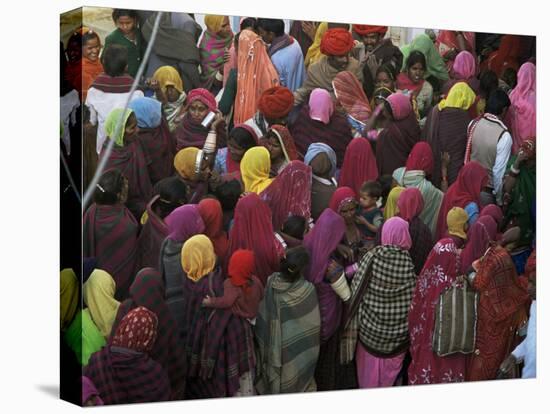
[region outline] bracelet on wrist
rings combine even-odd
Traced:
[[[513,173],[517,175],[520,173],[520,169],[519,168],[515,168],[515,167],[516,166],[512,165],[511,164],[510,171]]]

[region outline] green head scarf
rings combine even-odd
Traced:
[[[115,141],[115,144],[120,147],[124,146],[124,139],[125,127],[129,117],[133,112],[130,108],[125,111],[121,108],[116,108],[111,111],[108,116],[105,123],[105,131],[108,136]],[[116,132],[117,124],[122,114],[122,124],[117,134],[117,130]]]
[[[426,67],[425,79],[431,75],[440,80],[445,81],[449,79],[449,75],[443,59],[439,54],[431,38],[426,34],[420,34],[409,44],[402,47],[401,51],[403,54],[403,65],[401,71],[405,71],[408,58],[410,54],[413,50],[417,50],[423,53],[426,59],[427,69]]]

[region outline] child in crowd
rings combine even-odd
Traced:
[[[379,229],[383,222],[383,218],[382,211],[378,207],[377,203],[382,194],[382,186],[376,181],[367,181],[361,186],[358,213],[356,217],[356,221],[364,239],[367,241],[367,247],[370,243],[374,247],[374,240]]]

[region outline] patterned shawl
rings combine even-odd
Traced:
[[[186,113],[174,134],[176,141],[176,152],[188,147],[194,147],[202,149],[209,131],[209,128],[205,128],[201,123],[196,121],[190,117],[188,113]],[[218,126],[216,130],[217,146],[222,147],[226,145],[226,132],[225,125],[222,121]]]
[[[406,171],[403,180],[403,185],[406,187],[414,187],[419,189],[422,194],[424,202],[424,207],[419,216],[422,221],[428,226],[433,236],[435,236],[439,211],[443,197],[443,193],[437,188],[425,177],[426,173],[420,170],[413,170],[409,171]]]
[[[163,120],[159,127],[153,128],[140,128],[138,139],[142,146],[148,165],[148,169],[151,182],[153,186],[162,179],[170,176],[174,174],[173,161],[175,153],[175,143],[170,133],[167,123]]]
[[[199,44],[201,73],[203,85],[208,89],[213,81],[218,70],[222,68],[224,64],[224,51],[229,48],[233,40],[233,35],[226,37],[221,37],[216,33],[206,30]]]
[[[484,254],[491,243],[495,241],[497,233],[497,226],[494,220],[490,217],[481,215],[478,219],[468,231],[468,239],[461,255],[462,263],[461,273],[466,274],[473,262],[480,258]]]
[[[148,218],[145,224],[143,225],[137,240],[137,261],[135,269],[137,271],[145,267],[152,267],[158,269],[160,254],[160,248],[163,241],[167,236],[169,231],[166,224],[155,212],[153,207],[160,198],[157,194],[148,204],[146,210]]]
[[[261,303],[254,330],[259,352],[258,368],[260,373],[257,380],[256,387],[260,394],[274,394],[300,392],[306,391],[313,380],[320,347],[320,321],[319,305],[314,286],[302,278],[292,283],[285,281],[278,272],[268,279],[265,298]]]
[[[372,111],[367,97],[364,92],[361,84],[354,74],[348,71],[341,71],[333,79],[332,84],[337,100],[347,113],[356,120],[361,122],[366,123],[370,117]]]

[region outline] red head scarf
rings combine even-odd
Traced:
[[[486,216],[490,217],[494,220],[498,227],[504,216],[501,208],[494,204],[489,204],[484,207],[481,211],[479,215],[480,218]]]
[[[397,205],[399,212],[399,216],[408,222],[409,222],[415,217],[419,215],[423,210],[424,206],[424,202],[422,194],[418,188],[414,187],[410,187],[402,191],[398,198]]]
[[[321,41],[320,49],[322,54],[330,56],[346,56],[350,52],[354,45],[354,41],[352,35],[348,30],[341,28],[335,28],[327,30],[323,37]]]
[[[338,213],[339,213],[340,209],[344,203],[351,200],[356,201],[356,194],[352,188],[346,187],[339,187],[333,194],[330,201],[329,206],[330,209]]]
[[[255,263],[254,251],[243,249],[239,249],[234,252],[230,259],[228,267],[228,272],[231,282],[234,286],[243,286],[247,291],[247,283],[250,279],[254,271]]]
[[[294,140],[291,135],[288,129],[281,125],[272,125],[270,129],[272,130],[277,137],[283,151],[285,158],[288,162],[298,159],[298,155]]]
[[[198,210],[205,224],[205,229],[204,233],[213,243],[216,256],[223,259],[227,253],[229,243],[226,232],[223,229],[223,213],[221,205],[218,200],[209,198],[210,199],[204,199],[198,203]]]
[[[217,104],[214,95],[206,89],[202,88],[198,88],[190,91],[187,97],[187,106],[191,105],[195,101],[199,101],[206,105],[210,111],[215,112],[217,108]]]
[[[378,169],[376,159],[368,140],[362,137],[353,139],[347,147],[345,154],[341,172],[339,178],[339,187],[350,187],[358,195],[364,182],[378,179]]]
[[[148,353],[152,351],[157,335],[158,319],[155,313],[140,305],[128,312],[122,319],[112,340],[111,345],[125,348],[144,353]]]
[[[275,86],[264,91],[260,98],[258,105],[258,109],[266,118],[275,119],[286,117],[292,109],[294,104],[294,95],[288,88],[280,86]]]
[[[432,150],[430,146],[427,142],[421,142],[415,144],[407,160],[406,167],[406,171],[419,170],[424,171],[426,175],[431,175],[433,171],[434,165],[433,154]]]
[[[369,34],[377,33],[381,35],[381,37],[385,36],[386,32],[387,32],[388,28],[387,26],[382,26],[364,25],[356,24],[352,26],[353,30],[358,34],[362,36]]]
[[[361,122],[366,123],[370,117],[372,111],[367,97],[364,92],[361,84],[355,75],[349,71],[342,71],[335,76],[332,82],[334,92],[338,102],[342,105],[347,114]]]
[[[410,98],[406,95],[402,93],[397,92],[393,93],[386,99],[390,106],[392,111],[393,118],[397,121],[402,120],[408,117],[413,110]]]
[[[468,241],[461,255],[462,267],[462,272],[466,272],[474,261],[482,257],[490,245],[490,242],[495,241],[497,233],[497,226],[494,220],[490,216],[479,217],[468,232]]]

